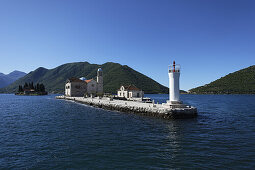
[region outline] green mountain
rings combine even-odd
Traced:
[[[102,65],[92,64],[85,62],[78,62],[76,63],[70,63],[59,66],[53,69],[47,69],[41,67],[21,78],[5,88],[0,89],[0,92],[5,93],[13,93],[17,91],[19,86],[24,84],[26,82],[43,83],[45,86],[47,91],[53,93],[64,93],[64,88],[65,82],[68,78],[72,77],[76,77],[78,78],[82,77],[86,77],[87,79],[96,78],[97,70],[100,66],[103,70],[104,86],[104,91],[108,93],[116,93],[117,89],[122,85],[126,85],[133,84],[147,93],[168,93],[168,88],[160,84],[148,77],[140,73],[125,65],[121,65],[117,63],[108,62]]]
[[[190,93],[205,94],[255,94],[255,65],[254,65],[247,68],[229,74],[217,80],[203,86],[198,87],[190,90],[189,89]]]

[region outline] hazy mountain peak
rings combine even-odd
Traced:
[[[2,73],[0,73],[0,88],[5,87],[12,83],[20,78],[25,76],[26,74],[26,73],[19,71],[16,70],[6,75]]]
[[[19,71],[16,70],[12,72],[7,75],[7,76],[15,81],[16,80],[26,75],[26,73]]]

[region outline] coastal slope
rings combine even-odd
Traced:
[[[64,93],[64,85],[66,80],[71,77],[86,77],[87,79],[96,78],[97,70],[100,66],[103,70],[104,86],[104,91],[107,93],[116,93],[116,91],[121,85],[125,85],[132,84],[143,90],[146,93],[168,93],[168,88],[162,85],[150,78],[138,72],[126,65],[122,65],[117,63],[108,62],[102,65],[92,64],[85,62],[77,62],[75,63],[68,63],[57,67],[53,69],[48,69],[41,67],[29,73],[25,76],[5,88],[1,88],[0,92],[5,93],[13,93],[17,90],[19,85],[23,84],[26,82],[43,83],[45,86],[47,91],[51,93]]]
[[[233,73],[231,73],[223,77],[203,86],[202,86],[189,90],[190,93],[201,94],[255,94],[255,65],[249,67],[248,68],[242,69]]]

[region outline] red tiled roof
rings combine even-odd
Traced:
[[[89,79],[91,80],[85,80],[86,83],[88,83],[94,79]]]
[[[140,91],[142,91],[140,89],[133,85],[127,85],[129,86],[124,86],[124,89],[127,90]]]
[[[66,81],[75,82],[85,82],[77,78],[73,77],[71,78],[70,78]]]

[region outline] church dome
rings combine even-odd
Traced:
[[[102,72],[102,68],[98,68],[98,71],[101,72]]]
[[[87,80],[85,77],[81,77],[80,80],[84,81]]]

